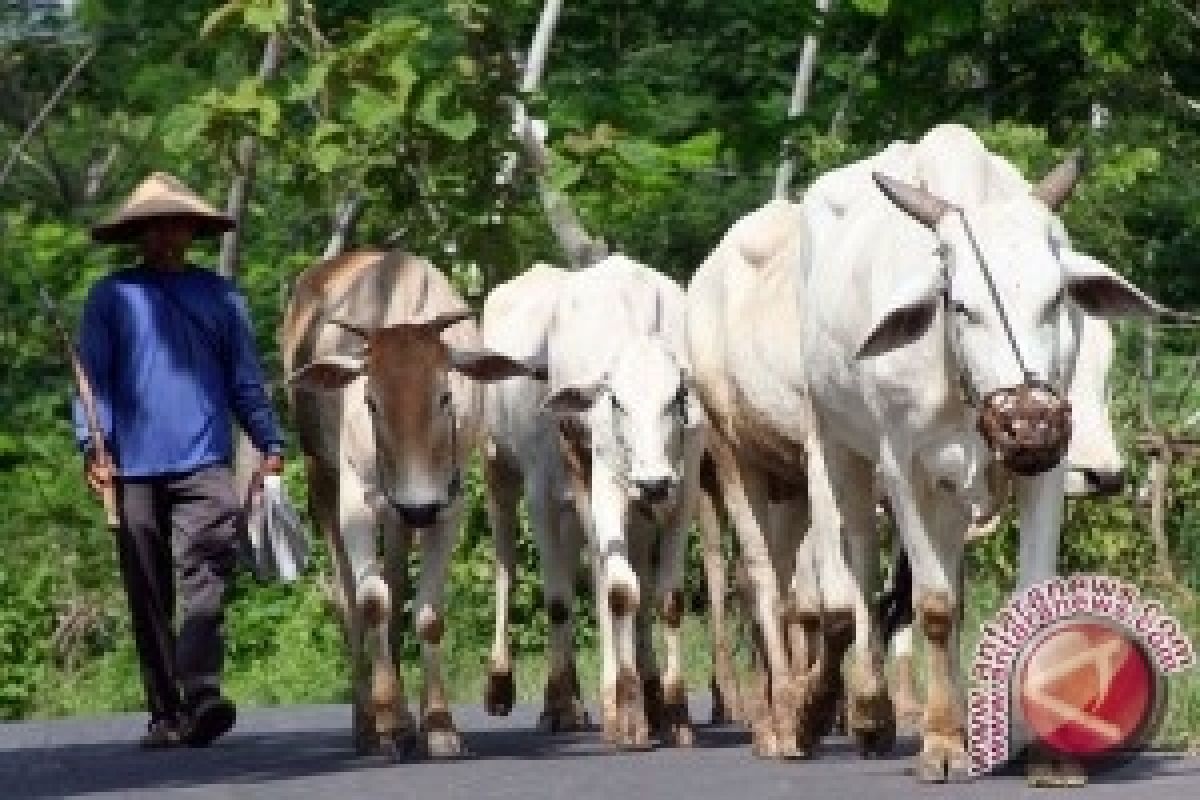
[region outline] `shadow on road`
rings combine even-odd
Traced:
[[[404,764],[423,764],[417,756],[393,760],[380,756],[359,756],[353,751],[348,730],[317,729],[264,732],[233,733],[210,748],[147,752],[139,749],[133,739],[20,746],[14,749],[0,748],[0,798],[61,798],[87,793],[145,791],[269,783]],[[461,765],[475,761],[539,761],[616,755],[595,730],[571,734],[548,735],[529,728],[494,728],[464,732],[469,755],[455,761]],[[739,728],[698,728],[698,749],[748,748],[750,735]]]

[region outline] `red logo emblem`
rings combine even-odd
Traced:
[[[1034,738],[1062,754],[1081,758],[1106,755],[1137,746],[1155,711],[1157,686],[1154,668],[1143,648],[1122,627],[1104,620],[1067,620],[1056,625],[1029,649],[1017,679],[1017,696],[1022,714]]]

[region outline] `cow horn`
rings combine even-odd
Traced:
[[[1040,200],[1052,211],[1057,211],[1070,195],[1086,167],[1086,161],[1084,151],[1080,149],[1073,152],[1041,180],[1033,191],[1034,196]]]
[[[435,334],[439,334],[455,324],[467,320],[473,319],[474,315],[472,311],[465,309],[440,313],[421,323],[421,327],[430,332]]]
[[[370,331],[366,328],[341,319],[329,319],[327,322],[363,339],[369,338]]]
[[[930,229],[934,229],[944,214],[952,208],[951,204],[935,195],[922,187],[917,187],[878,172],[873,172],[872,177],[879,188],[888,199],[899,208]]]

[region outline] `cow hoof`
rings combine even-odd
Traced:
[[[492,716],[509,716],[515,704],[515,683],[511,669],[502,671],[490,671],[487,680],[484,703],[486,712]]]
[[[897,707],[896,718],[896,726],[898,731],[908,735],[919,735],[922,729],[923,717],[923,711],[919,709],[907,710],[901,710]]]
[[[622,749],[637,751],[649,750],[652,746],[650,738],[650,730],[644,713],[635,707],[627,711],[624,728],[624,736],[620,745]]]
[[[580,700],[575,699],[566,708],[545,708],[539,717],[538,724],[539,731],[550,734],[559,733],[569,733],[587,730],[590,726],[590,717]]]
[[[652,729],[662,731],[668,722],[667,717],[664,687],[661,679],[657,674],[642,679],[642,701],[646,717]]]
[[[451,730],[427,731],[424,737],[425,756],[432,759],[450,759],[462,757],[466,754],[461,735],[457,731]]]
[[[711,701],[711,713],[710,720],[712,725],[717,726],[726,725],[744,721],[739,701],[738,688],[735,683],[730,682],[729,686],[723,688],[721,683],[714,678],[710,681]]]
[[[864,757],[887,755],[894,749],[896,737],[896,722],[890,698],[885,690],[868,696],[850,697],[847,702],[847,725],[860,753]]]
[[[1082,765],[1075,761],[1052,758],[1043,754],[1030,757],[1026,767],[1027,784],[1032,788],[1078,788],[1087,785],[1087,775]]]
[[[961,737],[927,733],[922,751],[917,757],[916,774],[920,781],[930,783],[955,783],[967,781],[970,776],[969,761]]]
[[[665,710],[666,724],[660,733],[665,744],[672,747],[689,748],[694,746],[695,740],[694,730],[690,720],[686,704],[674,703],[668,703]]]

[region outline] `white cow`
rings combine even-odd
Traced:
[[[526,365],[478,349],[478,334],[467,307],[448,281],[427,261],[403,252],[354,251],[313,266],[298,277],[279,338],[301,445],[306,457],[312,516],[330,544],[336,582],[336,598],[351,651],[354,742],[359,751],[388,751],[417,742],[418,728],[408,709],[393,661],[403,648],[400,612],[405,599],[409,544],[417,531],[423,561],[412,611],[421,643],[424,681],[419,732],[425,753],[437,757],[459,755],[463,748],[447,704],[441,671],[440,647],[445,627],[443,603],[446,569],[457,539],[463,506],[463,470],[476,444],[480,418],[480,390],[474,380],[494,380],[527,373]],[[383,558],[378,555],[377,539],[382,539]]]
[[[549,391],[544,374],[540,379],[525,377],[490,384],[484,389],[485,458],[489,516],[496,554],[496,621],[484,707],[493,715],[508,715],[513,707],[514,691],[508,630],[510,594],[515,572],[519,499],[526,496],[531,530],[538,546],[546,606],[550,623],[549,663],[540,728],[550,732],[577,730],[587,725],[587,714],[580,695],[574,660],[572,617],[576,569],[583,542],[579,519],[568,493],[557,425],[543,407]],[[539,263],[493,290],[486,299],[482,320],[484,346],[528,363],[546,363],[550,325],[560,289],[570,273]]]
[[[808,752],[821,726],[812,687],[829,684],[817,675],[820,615],[812,557],[817,543],[805,538],[808,516],[806,493],[806,449],[811,430],[809,402],[801,351],[802,316],[797,305],[801,272],[795,266],[809,259],[809,230],[800,206],[776,200],[738,220],[695,273],[688,289],[688,343],[699,392],[711,422],[710,442],[719,494],[735,530],[749,589],[765,675],[747,704],[756,753],[765,757],[794,757]],[[857,717],[854,731],[869,748],[887,746],[887,722]]]
[[[637,636],[639,608],[644,616],[656,522],[661,528],[657,579],[653,582],[665,627],[666,666],[660,719],[651,719],[667,742],[687,746],[692,740],[681,666],[680,625],[684,609],[682,586],[686,538],[695,510],[705,426],[703,413],[691,390],[684,338],[683,292],[669,279],[623,256],[614,255],[587,269],[571,273],[561,284],[549,328],[547,362],[550,393],[544,405],[557,415],[569,489],[584,525],[590,549],[601,638],[603,727],[607,739],[621,747],[645,747],[648,743],[647,713],[658,703],[643,703],[643,685],[659,686],[648,636]]]
[[[1021,581],[1027,583],[1026,565],[1043,564],[1056,553],[1064,490],[1061,400],[1074,352],[1069,320],[1070,304],[1098,317],[1155,313],[1155,303],[1107,267],[1073,250],[1054,214],[1078,178],[1078,164],[1060,166],[1029,195],[990,196],[988,183],[996,160],[969,130],[942,125],[914,145],[926,189],[879,172],[875,180],[896,209],[868,201],[850,209],[822,239],[809,264],[801,298],[806,320],[803,354],[812,396],[816,434],[808,458],[814,530],[843,532],[851,575],[837,559],[820,563],[824,606],[855,608],[856,630],[852,670],[860,674],[880,671],[880,643],[867,606],[878,558],[872,487],[877,468],[913,569],[916,618],[929,643],[930,665],[922,748],[916,772],[924,780],[960,779],[967,775],[962,698],[956,647],[963,542],[978,497],[987,494],[988,468],[999,456],[1011,470],[1021,517]],[[977,431],[983,419],[988,441]]]

